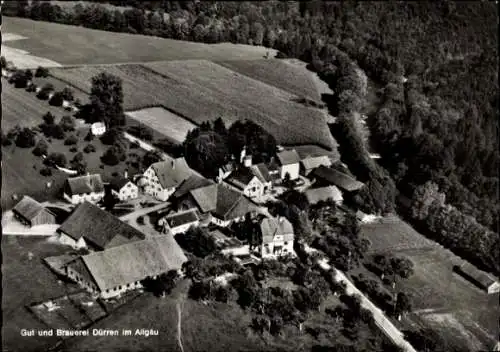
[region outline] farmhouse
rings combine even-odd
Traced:
[[[91,125],[91,133],[96,136],[100,136],[104,134],[106,131],[106,127],[104,123],[102,122],[96,122]]]
[[[294,149],[298,154],[300,158],[300,172],[305,176],[309,175],[310,172],[316,168],[322,165],[328,167],[330,167],[333,163],[338,161],[339,157],[338,153],[332,152],[315,145],[303,145],[294,147]]]
[[[242,194],[222,184],[214,184],[189,191],[183,198],[178,201],[177,205],[178,209],[188,209],[196,207],[203,216],[210,219],[211,222],[217,225],[225,227],[230,225],[233,221],[240,221],[244,219],[245,215],[257,210],[258,206]]]
[[[58,230],[60,242],[77,248],[90,247],[89,249],[100,250],[139,240],[144,239],[144,235],[139,231],[107,212],[88,202],[85,202],[76,207],[69,217],[63,223]]]
[[[65,266],[66,275],[89,292],[98,294],[105,299],[120,295],[127,291],[142,287],[141,281],[147,278],[154,278],[163,273],[173,270],[180,271],[187,259],[181,249],[175,241],[172,236],[155,236],[144,240],[126,244],[79,257]]]
[[[484,290],[489,294],[500,292],[500,283],[496,278],[489,274],[480,270],[471,264],[466,262],[460,266],[455,266],[454,270],[465,278],[473,283],[480,288]]]
[[[168,215],[162,218],[158,221],[158,224],[166,229],[168,228],[173,235],[186,232],[190,227],[199,225],[199,218],[196,209],[187,209],[189,210],[173,213]]]
[[[205,178],[198,174],[194,173],[186,179],[176,188],[175,192],[171,195],[170,200],[175,201],[183,197],[187,194],[192,190],[200,188],[214,184],[214,182],[210,180]]]
[[[82,203],[86,201],[90,202],[95,203],[101,200],[104,196],[104,186],[100,174],[94,174],[92,175],[88,175],[76,177],[69,178],[65,181],[64,188],[64,198],[68,201],[73,204],[77,204]]]
[[[285,179],[288,173],[290,180],[296,180],[299,176],[300,164],[300,158],[298,154],[295,150],[285,150],[278,153],[277,156],[279,162],[280,168],[280,175],[281,179]]]
[[[324,187],[309,189],[305,192],[305,194],[310,205],[314,205],[321,201],[325,201],[329,200],[334,201],[337,205],[341,205],[343,201],[342,193],[340,191],[336,186],[328,186]]]
[[[151,165],[144,173],[144,187],[145,193],[155,196],[158,200],[165,201],[172,195],[177,187],[186,179],[194,173],[187,164],[184,158],[178,158],[169,160],[157,162]]]
[[[241,256],[250,255],[250,249],[248,244],[244,244],[236,238],[227,236],[223,232],[217,229],[208,233],[213,242],[221,252],[221,253],[226,255]]]
[[[346,192],[353,192],[358,190],[364,186],[364,184],[358,181],[352,177],[344,173],[334,169],[324,166],[320,166],[312,171],[310,175],[316,181],[317,185],[325,185],[323,186],[333,185],[337,186],[341,191]]]
[[[120,201],[124,201],[132,199],[136,199],[138,196],[138,186],[131,181],[127,178],[123,177],[116,177],[110,182],[111,190],[112,194],[117,197]]]
[[[262,183],[264,187],[263,189],[263,193],[267,193],[268,191],[272,189],[272,185],[275,180],[271,174],[269,168],[263,163],[258,163],[260,164],[252,165],[250,168],[252,172]]]
[[[54,213],[47,209],[38,202],[32,198],[28,196],[24,196],[17,204],[12,210],[15,217],[17,219],[22,223],[31,227],[32,226],[48,224],[56,224],[56,216]]]
[[[261,179],[254,174],[253,169],[244,167],[233,172],[226,180],[230,184],[234,186],[240,190],[244,195],[251,198],[258,197],[263,195],[265,186]]]
[[[273,217],[264,217],[260,223],[260,229],[262,236],[262,244],[260,250],[262,258],[271,258],[283,255],[294,254],[293,247],[294,237],[294,233],[292,225],[286,218],[282,217],[275,218]]]

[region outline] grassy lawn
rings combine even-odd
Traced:
[[[66,292],[71,292],[79,290],[76,285],[64,282],[59,283],[55,275],[42,263],[42,259],[48,256],[64,254],[69,248],[55,243],[48,242],[46,238],[10,236],[2,236],[2,284],[3,288],[2,301],[3,318],[2,337],[2,345],[4,350],[19,351],[37,351],[44,350],[57,341],[50,337],[20,337],[20,329],[44,329],[48,328],[39,321],[27,310],[26,306],[34,302],[42,301],[59,296]],[[30,252],[34,254],[31,260],[27,257]]]
[[[27,19],[11,17],[3,17],[2,32],[18,34],[29,38],[21,40],[8,42],[10,47],[25,50],[34,55],[50,59],[64,65],[99,64],[104,64],[124,62],[140,62],[164,60],[206,59],[213,60],[248,59],[260,59],[264,57],[267,51],[274,51],[266,48],[246,45],[238,45],[226,43],[212,45],[147,36],[101,31],[82,27],[35,21]]]
[[[58,119],[64,115],[69,115],[70,113],[61,108],[50,106],[47,101],[44,101],[37,98],[34,92],[28,92],[23,88],[15,88],[14,85],[8,83],[6,79],[2,77],[1,79],[2,87],[2,129],[5,133],[11,128],[18,124],[22,127],[26,126],[31,127],[36,126],[43,122],[42,117],[46,112],[50,111]]]
[[[300,97],[304,97],[318,101],[321,101],[321,97],[315,84],[311,77],[311,73],[304,67],[288,64],[282,60],[274,59],[263,59],[259,60],[241,60],[221,61],[217,63],[234,71],[254,79],[276,87],[296,95]]]
[[[91,86],[90,79],[104,70],[123,79],[124,103],[125,110],[135,110],[148,107],[162,105],[183,117],[197,123],[222,117],[227,124],[246,118],[258,123],[271,133],[283,144],[318,144],[331,148],[334,142],[333,138],[326,127],[325,117],[322,111],[304,106],[290,100],[294,97],[289,93],[261,82],[254,80],[211,62],[202,60],[162,62],[142,65],[89,66],[77,68],[62,68],[52,69],[50,74],[89,93]]]

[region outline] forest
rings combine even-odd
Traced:
[[[418,187],[431,180],[446,197],[446,203],[461,213],[463,218],[471,217],[490,231],[498,244],[498,171],[499,163],[498,140],[498,9],[494,2],[462,1],[407,2],[313,1],[220,2],[214,1],[132,1],[106,1],[129,9],[112,10],[99,5],[76,5],[70,9],[37,1],[4,2],[2,14],[121,32],[138,33],[162,37],[211,43],[228,42],[268,46],[280,51],[280,57],[292,57],[304,60],[334,89],[336,95],[326,102],[335,108],[340,117],[346,116],[339,127],[351,132],[348,115],[364,104],[351,95],[353,87],[341,83],[349,62],[363,70],[375,87],[381,87],[377,92],[381,102],[368,117],[374,147],[382,156],[380,163],[373,167],[361,160],[353,161],[364,176],[374,180],[370,186],[371,197],[361,196],[379,210],[390,210],[396,196],[394,188],[410,199]],[[375,192],[390,194],[381,204],[376,204]],[[460,253],[467,258],[473,257],[474,247]],[[493,257],[483,261],[490,264]],[[496,271],[489,264],[486,269]]]

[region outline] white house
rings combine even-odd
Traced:
[[[106,127],[104,123],[102,122],[96,122],[91,125],[91,130],[92,134],[96,136],[100,136],[104,134],[106,131]]]
[[[104,196],[104,186],[100,174],[94,174],[92,175],[88,175],[70,178],[66,179],[63,192],[64,198],[68,201],[73,204],[78,204],[87,201],[92,203],[96,203],[101,200]]]
[[[277,156],[279,162],[280,168],[280,176],[283,181],[288,173],[290,180],[294,180],[299,178],[300,164],[300,158],[298,154],[295,150],[285,150],[278,153]]]
[[[294,234],[293,227],[287,219],[283,217],[273,218],[275,217],[266,217],[261,220],[260,225],[260,229],[262,236],[262,244],[260,248],[260,253],[263,258],[274,258],[283,255],[294,254],[293,246],[294,240]]]
[[[258,197],[263,195],[265,186],[261,179],[254,174],[251,168],[244,167],[237,170],[232,173],[226,180],[229,183],[237,188],[246,196],[250,198]]]
[[[117,177],[110,182],[112,194],[116,197],[121,201],[124,201],[138,198],[138,186],[131,181],[127,178],[123,177]]]
[[[166,201],[170,196],[183,181],[192,175],[193,171],[188,166],[184,158],[178,158],[169,160],[157,162],[153,164],[144,172],[142,181],[145,193],[149,194],[162,201]]]
[[[175,235],[177,234],[186,232],[191,226],[197,227],[199,224],[199,218],[196,209],[190,209],[188,210],[169,214],[158,221],[159,225],[169,229],[171,233]]]

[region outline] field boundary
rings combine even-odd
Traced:
[[[149,104],[142,107],[129,110],[125,111],[125,114],[132,113],[147,109],[156,108],[161,108],[184,119],[198,127],[200,124],[196,122],[190,118],[185,116],[185,115],[178,112],[173,109],[169,108],[162,104]],[[129,116],[127,116],[133,119],[142,124],[142,122],[133,117]]]

